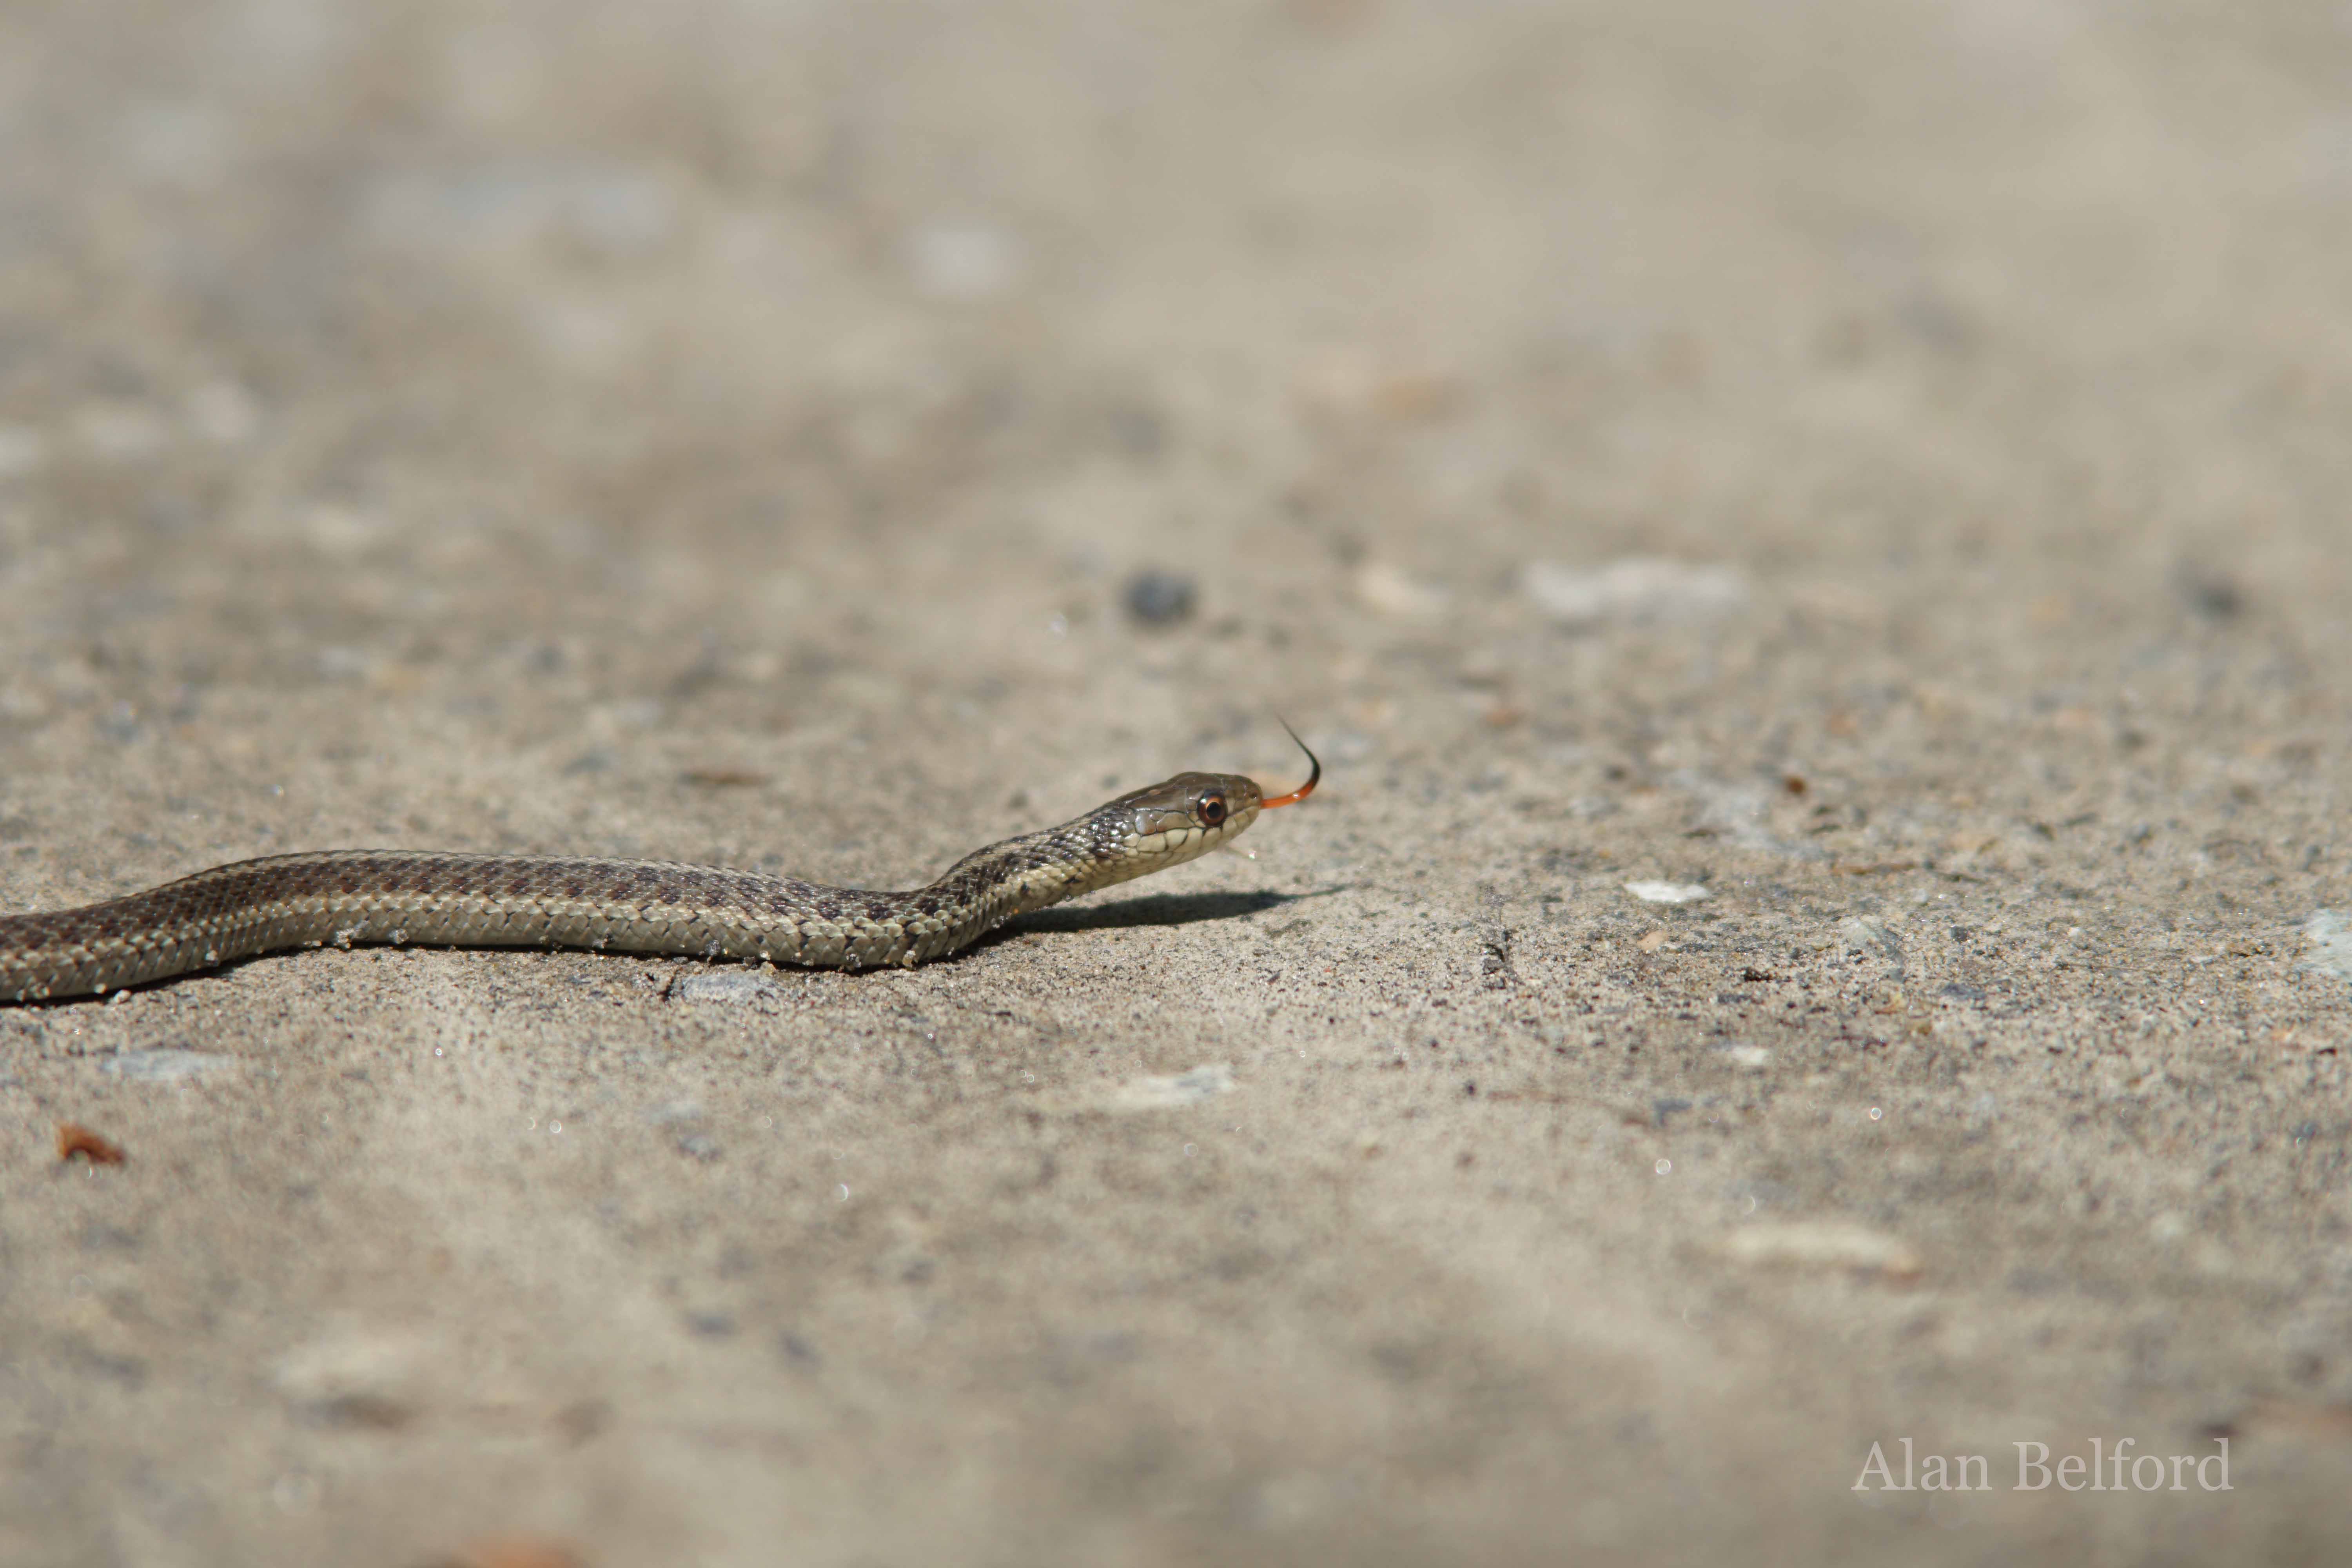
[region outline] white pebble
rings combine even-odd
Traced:
[[[100,1061],[100,1071],[131,1080],[159,1083],[183,1082],[211,1074],[234,1069],[239,1065],[236,1058],[222,1054],[168,1048],[123,1052]]]
[[[1901,1238],[1849,1222],[1827,1220],[1757,1224],[1733,1231],[1720,1245],[1723,1254],[1735,1261],[1754,1266],[1843,1269],[1898,1281],[1916,1279],[1925,1267],[1917,1252]]]
[[[1180,1108],[1196,1104],[1232,1091],[1235,1087],[1232,1068],[1224,1064],[1203,1065],[1177,1075],[1139,1077],[1119,1086],[1108,1099],[1108,1108],[1116,1111],[1133,1112]]]
[[[2304,923],[2303,933],[2312,946],[2302,966],[2305,971],[2326,974],[2352,983],[2352,922],[2333,910],[2320,909]]]
[[[730,969],[693,973],[681,977],[671,989],[670,995],[679,1001],[743,1005],[782,994],[782,988],[772,980],[756,973]]]
[[[1026,260],[1017,237],[1005,228],[986,223],[942,223],[928,225],[908,237],[905,261],[919,290],[940,299],[977,300],[1000,293],[1016,282]]]
[[[1711,618],[1738,607],[1748,596],[1747,585],[1738,571],[1721,565],[1699,565],[1659,558],[1630,557],[1589,569],[1554,562],[1531,562],[1521,570],[1521,588],[1540,611],[1560,625],[1581,628],[1607,622],[1687,621]]]
[[[1444,588],[1420,580],[1392,563],[1376,561],[1366,563],[1356,574],[1355,588],[1359,598],[1369,607],[1381,614],[1405,619],[1425,619],[1443,614],[1450,599]]]
[[[1702,884],[1648,880],[1625,882],[1625,889],[1641,900],[1653,903],[1681,904],[1705,900],[1712,896],[1710,890]]]

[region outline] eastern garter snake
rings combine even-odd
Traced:
[[[768,874],[677,863],[537,856],[352,849],[283,855],[222,865],[148,890],[77,909],[0,917],[0,1002],[102,994],[264,952],[326,945],[553,946],[844,968],[914,964],[956,952],[1019,914],[1191,860],[1238,837],[1262,811],[1300,801],[1319,783],[1320,766],[1309,751],[1310,779],[1295,792],[1269,798],[1246,776],[1189,772],[1120,796],[1062,826],[1008,838],[964,857],[929,887],[900,892],[834,888]]]

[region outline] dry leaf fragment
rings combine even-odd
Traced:
[[[2273,1398],[2258,1399],[2232,1424],[2236,1431],[2250,1438],[2270,1438],[2309,1444],[2352,1444],[2352,1406]]]
[[[57,1124],[56,1138],[58,1160],[65,1163],[79,1155],[95,1164],[116,1165],[123,1163],[127,1157],[123,1149],[97,1132],[77,1123],[62,1122]]]
[[[433,1563],[429,1568],[585,1568],[586,1558],[570,1543],[546,1537],[513,1536],[479,1539]]]

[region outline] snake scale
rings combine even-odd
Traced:
[[[1062,826],[1008,838],[966,856],[929,886],[905,892],[840,889],[785,877],[713,867],[604,858],[368,849],[296,853],[225,864],[142,892],[81,908],[0,917],[0,1003],[101,994],[266,952],[326,945],[545,946],[760,961],[841,969],[915,964],[955,952],[1020,914],[1196,858],[1241,835],[1262,811],[1304,799],[1319,783],[1320,766],[1309,751],[1310,779],[1295,792],[1271,798],[1244,776],[1190,772],[1122,795]]]

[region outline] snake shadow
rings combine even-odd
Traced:
[[[1299,893],[1264,891],[1234,891],[1145,895],[1097,905],[1063,906],[1024,915],[977,941],[965,952],[975,952],[1030,932],[1078,932],[1116,929],[1175,927],[1202,922],[1244,918],[1345,890],[1345,883]]]

